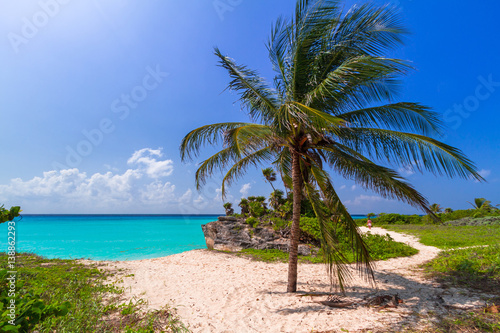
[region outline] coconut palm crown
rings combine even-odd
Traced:
[[[493,206],[492,207],[491,201],[487,200],[484,198],[475,198],[473,203],[469,202],[476,210],[483,210],[488,211],[493,210],[497,210],[497,208]]]
[[[270,184],[274,191],[276,190],[273,185],[272,182],[276,181],[276,172],[271,168],[264,168],[266,169],[262,169],[262,172],[264,177],[269,184]]]
[[[337,1],[298,0],[295,11],[290,19],[279,18],[273,27],[267,46],[271,62],[276,73],[272,86],[256,72],[215,50],[220,65],[230,76],[229,88],[239,94],[241,106],[250,118],[251,122],[218,123],[197,128],[185,136],[180,146],[182,160],[197,158],[205,145],[222,145],[222,150],[202,162],[196,173],[196,184],[199,189],[215,171],[225,171],[222,188],[224,194],[228,186],[243,176],[247,168],[271,163],[282,176],[284,183],[293,190],[293,217],[289,251],[288,292],[295,292],[297,287],[297,251],[299,235],[301,201],[304,195],[311,202],[321,230],[323,251],[327,260],[331,281],[342,289],[351,276],[348,260],[338,251],[338,229],[343,229],[347,233],[360,273],[374,281],[372,260],[355,224],[336,192],[329,172],[332,171],[388,199],[397,199],[430,213],[427,200],[396,171],[382,164],[455,177],[482,179],[471,161],[459,150],[436,140],[442,132],[438,114],[422,104],[406,102],[394,102],[399,84],[398,78],[407,73],[411,68],[407,62],[383,56],[400,46],[405,32],[396,9],[389,7],[379,7],[369,4],[353,7],[344,13],[342,5]],[[333,213],[330,217],[324,206]]]

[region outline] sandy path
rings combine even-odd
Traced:
[[[358,302],[369,296],[398,293],[405,303],[392,311],[380,311],[362,306],[346,309],[335,309],[313,302],[327,297],[299,297],[295,294],[286,294],[287,264],[258,262],[208,250],[196,250],[157,259],[108,263],[109,267],[124,268],[133,277],[123,277],[123,285],[126,289],[126,296],[147,299],[151,308],[159,308],[166,304],[175,305],[181,319],[194,332],[286,332],[339,331],[343,328],[353,332],[363,330],[381,330],[388,325],[393,328],[403,325],[425,324],[430,318],[429,313],[446,313],[446,305],[467,308],[484,304],[476,295],[468,295],[464,290],[444,289],[424,279],[416,266],[433,258],[441,250],[420,244],[416,238],[372,227],[371,233],[389,234],[397,241],[407,243],[420,251],[417,255],[377,262],[376,269],[377,289],[360,279],[356,279],[346,294],[347,299]],[[301,264],[299,268],[299,293],[330,292],[327,274],[324,265]]]

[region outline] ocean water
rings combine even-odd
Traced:
[[[16,252],[32,252],[48,258],[56,258],[69,259],[83,258],[97,260],[137,260],[161,257],[196,249],[206,248],[205,241],[201,225],[217,220],[218,215],[25,215],[15,220]],[[8,236],[7,223],[0,224],[0,252],[6,252],[8,248],[7,238]],[[364,218],[364,215],[353,215],[353,218]]]
[[[50,258],[61,258],[65,259],[84,258],[96,260],[135,260],[162,257],[195,249],[207,248],[201,227],[202,224],[217,220],[217,215],[146,215],[24,215],[21,220],[16,222],[16,252],[32,252]],[[0,252],[6,252],[8,247],[7,240],[7,223],[0,224]]]

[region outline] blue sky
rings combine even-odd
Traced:
[[[21,205],[25,213],[221,213],[220,175],[216,175],[200,193],[194,189],[194,175],[197,161],[185,164],[180,161],[178,147],[183,136],[192,129],[208,123],[246,120],[234,93],[224,91],[228,82],[227,73],[217,65],[212,47],[217,46],[226,54],[270,78],[272,73],[265,46],[272,24],[279,15],[288,15],[294,7],[294,0],[194,0],[190,1],[70,0],[2,2],[0,13],[0,119],[2,124],[0,134],[0,204]],[[411,34],[395,56],[412,62],[417,70],[405,78],[400,100],[424,103],[442,113],[447,129],[445,142],[461,149],[475,162],[486,183],[401,171],[429,200],[454,209],[467,208],[474,197],[485,197],[495,204],[500,203],[499,129],[500,112],[500,45],[498,41],[500,2],[488,0],[473,4],[469,1],[419,1],[401,0],[375,3],[390,3],[399,7]],[[334,177],[335,185],[351,213],[386,212],[414,213],[418,211],[404,204],[383,199],[340,177]],[[228,200],[237,203],[242,195],[267,195],[272,189],[263,181],[260,170],[251,170],[244,179],[231,187]],[[207,148],[205,157],[215,150]],[[346,8],[355,3],[347,0]]]

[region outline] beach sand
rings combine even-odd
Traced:
[[[343,329],[352,332],[368,330],[378,331],[397,330],[403,326],[425,325],[436,314],[446,313],[450,306],[466,309],[484,305],[477,295],[468,293],[464,290],[445,289],[435,282],[425,280],[416,266],[435,257],[440,252],[437,248],[421,245],[416,238],[372,227],[371,233],[390,234],[395,240],[409,244],[420,251],[417,255],[377,262],[375,271],[377,283],[375,288],[356,275],[342,300],[362,303],[366,299],[377,295],[398,294],[404,302],[398,308],[381,310],[359,305],[344,309],[332,308],[315,302],[326,300],[326,295],[320,297],[298,296],[307,293],[327,293],[331,292],[325,265],[299,264],[298,294],[286,294],[287,264],[258,262],[224,253],[206,250],[196,250],[161,258],[135,261],[104,262],[111,269],[125,269],[117,276],[125,290],[125,298],[130,299],[135,297],[147,300],[149,309],[158,309],[167,304],[175,307],[183,323],[193,332],[321,332],[328,331],[339,332]],[[364,233],[367,228],[361,228]]]

